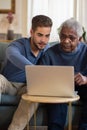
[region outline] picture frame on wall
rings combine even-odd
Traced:
[[[15,13],[15,0],[0,0],[0,13],[6,13],[10,12]]]

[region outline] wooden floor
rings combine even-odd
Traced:
[[[36,130],[47,130],[47,126],[38,126],[37,125]],[[28,130],[34,130],[34,126],[30,126],[30,129]],[[72,130],[77,130],[77,127],[73,127]],[[7,130],[7,128],[3,128],[1,129],[0,127],[0,130]],[[65,128],[65,130],[68,130],[68,128]],[[26,130],[27,130],[27,128],[23,129]]]
[[[47,130],[47,126],[38,126],[37,125],[36,130]],[[29,129],[30,130],[34,130],[36,128],[34,126],[30,126]],[[26,130],[27,130],[27,128],[23,129]]]
[[[36,130],[47,130],[47,126],[37,126]],[[28,130],[34,130],[34,126],[30,127],[30,129]],[[77,127],[73,127],[72,130],[77,130]],[[65,128],[65,130],[68,130],[68,128]],[[27,128],[23,129],[26,130],[27,130]]]

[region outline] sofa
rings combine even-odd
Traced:
[[[0,130],[6,130],[6,129],[10,123],[12,119],[14,113],[17,108],[19,102],[21,97],[17,96],[11,96],[7,94],[3,94],[1,95],[0,106]],[[36,123],[37,121],[37,126],[47,126],[47,122],[46,111],[45,104],[40,104],[38,109],[37,112],[37,116]],[[72,118],[73,126],[77,126],[78,124],[78,122],[81,110],[81,103],[78,102],[74,102],[72,105]],[[1,67],[3,64],[3,63],[5,56],[5,51],[9,43],[0,43],[0,69]],[[34,125],[34,121],[33,116],[32,118],[29,123],[30,123],[31,127],[32,126]],[[67,115],[66,125],[67,127],[67,123],[68,117]],[[55,44],[52,41],[51,45]]]
[[[3,94],[1,95],[0,104],[0,130],[5,130],[3,129],[7,130],[6,129],[11,121],[12,119],[12,117],[17,107],[20,100],[20,97],[18,96],[13,96],[5,94]],[[2,67],[5,56],[5,51],[9,43],[0,43],[0,70],[1,68]]]

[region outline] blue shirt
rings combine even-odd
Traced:
[[[49,65],[64,66],[74,66],[75,73],[81,72],[79,73],[81,73],[85,76],[87,76],[87,44],[83,43],[79,43],[77,47],[73,52],[69,52],[68,54],[68,52],[64,52],[61,48],[61,44],[54,45],[54,46],[49,48],[38,62],[38,64],[45,65]]]
[[[26,38],[22,38],[17,40],[16,40],[11,43],[6,50],[6,57],[4,67],[2,73],[8,80],[14,82],[18,82],[25,83],[26,81],[25,66],[26,65],[35,65],[40,57],[42,56],[44,52],[49,46],[48,44],[46,47],[46,48],[40,51],[37,57],[34,56],[31,50],[30,43],[30,39]]]

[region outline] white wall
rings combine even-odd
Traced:
[[[27,34],[27,0],[15,0],[16,4],[15,9],[14,19],[13,24],[15,34],[16,33],[20,33],[24,36],[28,35]],[[7,19],[6,20],[7,14],[2,14],[4,13],[0,14],[0,33],[7,33],[8,25],[9,25]]]
[[[63,21],[67,19],[67,18],[74,17],[75,17],[85,28],[87,32],[87,14],[86,16],[87,10],[86,6],[87,4],[87,0],[15,0],[16,2],[16,11],[14,15],[15,18],[14,23],[14,29],[15,33],[20,33],[24,36],[29,36],[29,33],[31,25],[31,20],[33,16],[39,14],[43,14],[47,15],[51,17],[53,21],[53,29],[52,27],[51,37],[50,41],[54,41],[58,39],[57,29]],[[8,24],[6,20],[6,18],[7,14],[0,14],[0,33],[7,33]]]

